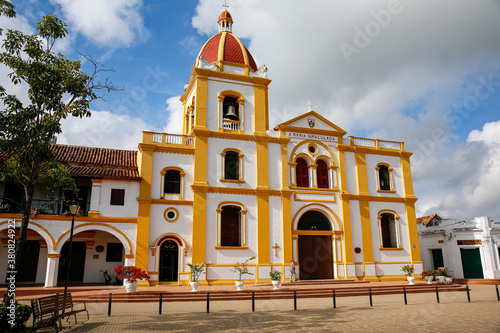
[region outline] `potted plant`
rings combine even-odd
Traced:
[[[429,270],[426,270],[421,273],[422,277],[427,279],[427,284],[431,284],[433,279],[436,274],[436,271],[431,269],[427,269]]]
[[[189,263],[187,264],[190,269],[190,284],[192,288],[191,292],[197,292],[197,289],[200,284],[198,280],[202,272],[205,265],[205,262],[204,262],[200,264],[195,264]]]
[[[406,273],[405,274],[410,285],[414,285],[415,276],[414,275],[414,269],[413,267],[409,265],[405,265],[404,267],[403,265],[401,270]]]
[[[253,275],[253,273],[248,272],[248,268],[245,266],[247,266],[249,261],[255,259],[255,257],[253,256],[242,263],[238,262],[234,265],[232,271],[238,273],[238,280],[234,281],[237,288],[236,291],[241,291],[244,284],[244,282],[242,279],[243,274]]]
[[[278,290],[281,283],[281,279],[282,275],[281,271],[271,271],[270,274],[272,280],[273,290]]]
[[[439,267],[436,272],[437,272],[436,277],[436,281],[437,279],[438,283],[448,283],[446,284],[452,283],[452,278],[450,274],[451,270],[450,270],[446,267]]]
[[[137,287],[137,280],[149,280],[150,276],[146,272],[139,268],[134,266],[123,266],[119,265],[113,270],[117,275],[117,279],[124,281],[125,288],[128,293],[132,293],[136,291]]]

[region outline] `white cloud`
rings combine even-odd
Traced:
[[[424,168],[427,172],[424,182],[431,187],[423,191],[424,195],[419,199],[423,215],[437,212],[444,217],[453,217],[463,219],[470,219],[475,216],[483,216],[498,217],[498,202],[500,202],[500,166],[500,121],[485,124],[482,130],[474,130],[470,132],[466,144],[458,149],[453,155],[448,158],[441,159],[436,156],[429,158],[428,163]]]
[[[54,3],[60,5],[65,16],[72,28],[78,31],[88,38],[103,46],[118,48],[119,47],[128,47],[149,38],[149,31],[145,28],[143,18],[140,11],[142,6],[142,0],[50,0]]]
[[[166,100],[167,106],[167,110],[169,114],[166,125],[162,130],[167,133],[178,134],[182,134],[183,114],[183,106],[180,100],[180,96],[174,96]]]
[[[348,131],[348,135],[364,136],[403,141],[407,150],[416,152],[412,159],[415,191],[420,200],[416,203],[419,215],[451,193],[448,181],[453,183],[454,197],[447,196],[446,202],[453,202],[453,198],[462,197],[467,190],[474,189],[478,193],[479,184],[470,184],[463,178],[447,178],[445,166],[464,175],[471,171],[467,166],[471,161],[460,167],[450,165],[449,160],[464,160],[473,154],[472,146],[480,146],[487,154],[494,148],[484,142],[466,143],[454,131],[468,120],[467,116],[446,117],[445,113],[456,104],[465,102],[467,97],[474,95],[478,79],[496,75],[496,81],[500,81],[500,7],[496,1],[443,0],[438,2],[428,0],[416,1],[407,0],[345,1],[319,1],[310,6],[299,0],[252,1],[233,0],[229,9],[234,20],[233,31],[236,36],[250,40],[247,46],[256,60],[258,66],[265,64],[269,69],[268,75],[273,81],[269,87],[270,127],[307,111],[306,101],[311,100],[314,105],[313,109]],[[210,36],[217,32],[216,19],[222,10],[221,4],[210,0],[200,0],[191,24],[201,33]],[[475,212],[471,209],[463,213],[469,216],[481,215],[494,205],[478,206]],[[460,211],[448,209],[449,217],[461,218]],[[341,48],[347,44],[356,49],[351,55]],[[500,207],[490,210],[494,218],[500,218]],[[435,170],[444,178],[428,177]],[[489,164],[481,159],[483,168]]]
[[[131,149],[135,150],[142,137],[142,131],[146,131],[149,127],[142,119],[124,115],[120,115],[114,114],[108,111],[92,111],[91,117],[83,118],[78,118],[70,116],[66,119],[62,121],[62,128],[63,132],[58,136],[57,142],[63,144],[86,146],[103,147],[119,149]]]

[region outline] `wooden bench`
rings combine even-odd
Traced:
[[[87,315],[87,320],[89,320],[89,314],[86,308],[86,303],[78,303],[83,305],[83,308],[79,309],[75,309],[71,294],[57,294],[43,297],[31,300],[33,315],[33,324],[32,329],[35,331],[40,328],[47,327],[54,327],[57,333],[62,327],[61,319],[65,318],[68,323],[70,317],[74,315],[75,323],[77,323],[77,319],[76,315],[81,312],[85,312]]]

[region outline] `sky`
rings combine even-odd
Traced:
[[[500,1],[486,0],[383,0],[362,1],[358,0],[227,0],[234,21],[233,32],[250,50],[258,66],[266,65],[271,83],[269,90],[270,127],[308,111],[307,101],[311,101],[314,110],[348,132],[348,136],[365,137],[405,142],[405,149],[414,153],[411,158],[417,216],[438,213],[441,217],[469,220],[476,216],[488,216],[500,222]],[[143,130],[173,133],[181,133],[181,104],[179,99],[198,53],[205,42],[218,31],[217,18],[222,11],[223,0],[24,0],[14,1],[18,15],[15,19],[0,18],[0,26],[30,32],[35,32],[37,20],[52,11],[67,24],[69,35],[55,47],[70,59],[82,59],[78,52],[90,55],[114,72],[102,73],[123,90],[104,94],[104,99],[92,102],[92,117],[84,119],[69,118],[63,122],[63,132],[58,138],[58,143],[126,149],[136,149]],[[9,84],[6,67],[0,67],[0,83],[19,96],[26,96],[25,87]],[[89,64],[84,62],[83,67],[90,72]]]

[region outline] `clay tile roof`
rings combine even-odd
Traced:
[[[214,62],[218,60],[218,52],[220,39],[222,35],[220,34],[216,34],[218,35],[215,35],[207,41],[206,45],[203,49],[201,53],[202,56],[206,58],[209,63],[210,63]]]
[[[225,44],[224,47],[224,60],[226,61],[243,64],[245,63],[244,57],[240,45],[236,39],[233,34],[228,34],[226,38]],[[248,51],[247,54],[249,54]]]
[[[440,218],[437,214],[434,214],[430,215],[417,218],[417,223],[424,223],[422,224],[426,225],[430,222],[436,217],[440,219]]]
[[[55,144],[53,146],[56,160],[66,165],[72,176],[82,177],[101,178],[123,179],[130,180],[141,180],[138,170],[137,163],[137,151],[129,150],[123,150],[104,148],[76,146],[69,145]]]
[[[231,14],[226,10],[224,10],[219,16],[219,20],[221,19],[228,18],[232,18]]]

